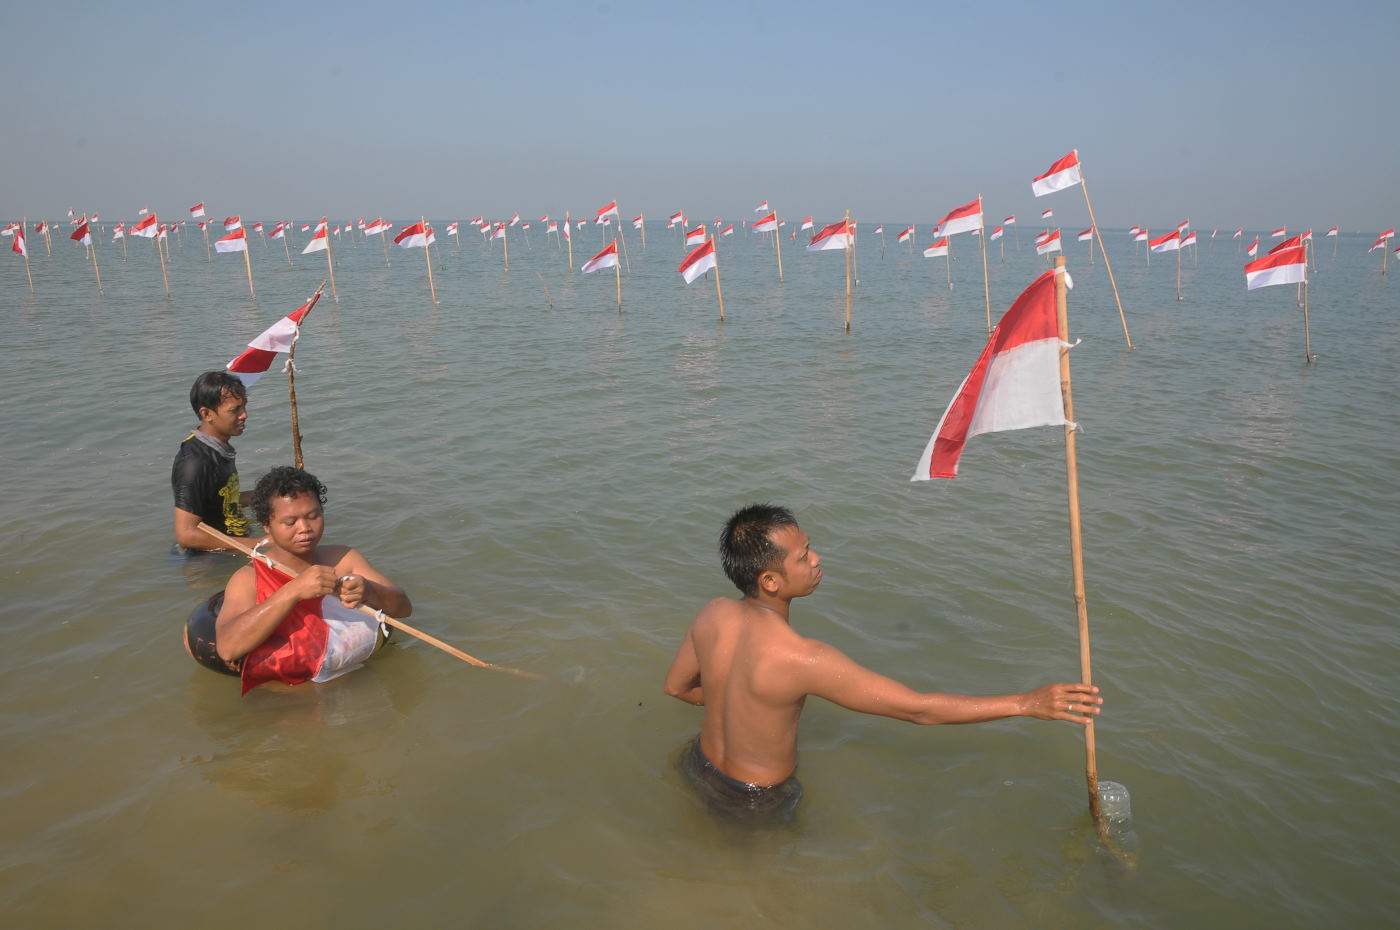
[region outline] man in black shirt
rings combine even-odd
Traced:
[[[240,491],[234,451],[228,440],[243,433],[246,425],[246,388],[237,377],[226,371],[209,371],[197,377],[190,393],[190,404],[201,422],[182,443],[173,463],[171,480],[174,497],[174,526],[176,544],[187,549],[202,550],[218,548],[216,541],[196,528],[201,521],[232,536],[248,536],[250,524],[242,509],[250,494]]]

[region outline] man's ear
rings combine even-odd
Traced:
[[[201,423],[204,423],[208,421],[208,417],[213,415],[214,411],[207,407],[200,407],[198,413],[198,417]]]
[[[758,582],[760,589],[770,594],[774,593],[778,589],[780,582],[778,573],[772,570],[765,570],[759,575]]]

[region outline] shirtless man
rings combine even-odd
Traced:
[[[410,616],[413,607],[405,591],[375,569],[359,551],[345,545],[323,545],[325,488],[315,477],[300,469],[282,465],[273,469],[256,484],[250,505],[268,536],[259,550],[276,563],[297,572],[293,579],[257,560],[235,572],[228,583],[215,619],[209,614],[192,616],[186,632],[186,646],[197,661],[215,670],[240,675],[246,691],[268,680],[292,684],[327,681],[358,668],[387,638],[387,627],[357,609],[362,604],[400,619]]]
[[[1083,684],[1052,684],[1024,694],[981,697],[940,693],[920,693],[858,664],[833,647],[798,635],[789,623],[790,601],[812,593],[822,580],[819,557],[789,510],[757,503],[734,513],[721,533],[720,550],[724,571],[744,595],[741,599],[717,598],[700,609],[682,642],[664,683],[666,694],[706,709],[702,730],[681,764],[713,806],[743,814],[790,814],[802,792],[793,775],[797,766],[796,735],[806,696],[815,695],[852,710],[926,725],[982,722],[1017,716],[1088,723],[1099,711],[1098,688]]]

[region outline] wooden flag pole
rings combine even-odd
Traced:
[[[716,259],[714,267],[716,292],[719,310],[719,318],[721,322],[725,322],[725,314],[724,305],[720,281],[719,265],[716,251]],[[716,242],[712,234],[709,241]]]
[[[625,234],[623,228],[623,223],[620,212],[614,215],[616,222],[616,231],[615,236],[621,243],[623,258],[627,268],[627,272],[630,277],[630,260],[625,239]],[[614,200],[615,205],[618,202]]]
[[[250,292],[250,298],[256,300],[255,296],[251,271],[250,250],[247,240],[246,232],[245,230],[244,247],[243,251],[245,258],[245,265]]]
[[[985,216],[982,196],[979,191],[978,200],[978,208],[981,225],[978,237],[981,244],[982,261],[984,273],[984,295],[986,306],[986,314],[987,330],[990,337],[992,330],[990,316],[989,276],[986,251],[986,241]]]
[[[776,211],[773,211],[774,221],[774,227],[778,274],[778,281],[783,282],[783,272],[781,250],[781,238]]]
[[[1065,280],[1065,260],[1063,255],[1055,257],[1056,310],[1060,347],[1060,381],[1066,422],[1065,429],[1069,524],[1073,580],[1073,591],[1078,623],[1081,681],[1092,686],[1091,654],[1085,591],[1075,437],[1076,426],[1073,415],[1067,316],[1067,290]],[[1085,724],[1086,756],[1086,779],[1090,811],[1097,826],[1101,819],[1099,797],[1094,722],[1091,716]]]
[[[1337,249],[1340,236],[1339,229],[1338,232],[1334,237],[1334,263],[1337,258]]]
[[[26,216],[22,221],[20,233],[21,239],[24,240],[24,251],[22,252],[29,288],[32,296],[36,295],[27,254],[28,248],[28,244],[26,232],[27,220]]]
[[[845,331],[849,332],[851,328],[852,312],[851,250],[854,238],[850,230],[850,212],[848,208],[845,212],[845,234],[847,238],[845,252],[846,297],[845,306]]]
[[[1176,299],[1179,303],[1182,299],[1181,294],[1181,250],[1179,242],[1176,250]]]
[[[362,604],[356,609],[365,614],[417,638],[474,666],[492,669],[530,680],[543,680],[544,676],[486,662],[461,651],[430,635],[422,632],[402,621]],[[287,566],[280,564],[246,544],[243,539],[229,536],[200,521],[198,528],[218,540],[223,547],[233,549],[258,560],[282,573],[294,578],[298,573]]]
[[[508,226],[503,226],[501,230],[502,234],[501,238],[503,243],[503,248],[504,270],[509,271],[508,242]]]
[[[329,280],[332,290],[333,300],[338,303],[338,295],[336,292],[332,255],[332,251],[330,241],[331,237],[327,235],[326,240],[327,244],[326,253],[326,257],[328,265],[328,274]]]
[[[622,304],[620,278],[621,273],[620,264],[614,261],[614,265],[616,285],[617,305],[619,314],[622,312]]]
[[[643,218],[641,225],[640,224],[641,241],[644,252],[646,249],[646,237],[645,222]]]
[[[303,461],[298,410],[294,378],[294,356],[300,333],[300,328],[322,295],[326,283],[324,279],[311,298],[305,314],[303,314],[289,349],[286,365],[288,380],[290,413],[295,467],[299,469],[303,467]]]
[[[206,221],[205,225],[201,227],[203,232],[204,242],[206,246],[206,259],[207,263],[212,262],[212,254],[210,248],[210,241]]]
[[[289,267],[294,266],[290,255],[288,240],[288,229],[284,227],[282,231],[282,239]]]
[[[100,277],[100,272],[95,248],[91,248],[91,259],[94,270],[97,289],[100,295],[104,295]]]
[[[849,230],[852,273],[852,286],[858,286],[859,279],[858,268],[858,251],[857,234],[858,220]]]
[[[953,283],[951,277],[951,249],[950,246],[945,249],[945,265],[948,287],[950,291],[953,289]]]
[[[1302,293],[1302,306],[1304,323],[1305,343],[1305,359],[1308,364],[1314,363],[1316,359],[1311,352],[1310,347],[1309,315],[1308,298],[1308,286],[1306,272],[1306,260],[1304,279],[1301,283]],[[1309,243],[1304,239],[1305,259]]]
[[[1133,348],[1115,278],[1105,249],[1101,232],[1096,222],[1087,190],[1087,182],[1082,178],[1083,170],[1081,165],[1081,186],[1090,217],[1094,238],[1099,243],[1100,253],[1104,260],[1106,268],[1114,294],[1128,349]]]
[[[574,269],[572,257],[572,232],[570,226],[571,220],[570,215],[566,210],[565,231],[564,239],[566,239],[569,270],[572,276]]]
[[[160,261],[165,291],[167,298],[170,296],[170,288],[168,278],[168,273],[165,258],[164,251],[161,246],[161,242],[158,235],[156,241],[157,250]]]
[[[438,303],[436,296],[431,267],[431,258],[429,245],[427,241],[428,237],[428,229],[425,216],[420,216],[420,221],[423,227],[425,240],[424,249],[428,280],[431,298],[434,305]]]
[[[51,224],[45,222],[44,237],[46,248],[46,258],[51,259],[51,247],[50,228]],[[124,262],[125,260],[125,239],[124,241]]]

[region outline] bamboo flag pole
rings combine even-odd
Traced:
[[[719,318],[721,322],[725,322],[725,314],[723,298],[720,283],[720,279],[719,264],[716,252],[716,258],[714,266],[716,292],[719,310]],[[712,245],[715,241],[713,235],[710,238]]]
[[[858,221],[852,223],[849,230],[852,273],[852,282],[853,286],[858,286],[859,279],[858,268],[858,246],[857,235]]]
[[[1133,348],[1122,305],[1112,268],[1105,248],[1101,232],[1097,224],[1087,190],[1087,182],[1083,177],[1083,167],[1081,162],[1080,168],[1081,176],[1081,187],[1090,217],[1094,237],[1098,242],[1114,294],[1117,307],[1119,311],[1127,346],[1130,350]]]
[[[531,680],[543,680],[544,676],[483,661],[451,646],[444,642],[411,626],[403,621],[391,617],[362,604],[356,609],[365,614],[417,638],[474,666],[487,668]],[[218,540],[224,547],[236,550],[269,566],[295,579],[298,573],[289,567],[279,563],[249,546],[241,539],[229,536],[200,521],[198,528]]]
[[[207,263],[212,262],[212,254],[210,248],[210,243],[207,225],[208,225],[208,220],[203,224],[201,224],[201,229],[203,233],[204,242],[206,246],[206,259]]]
[[[28,244],[26,231],[27,221],[27,217],[23,218],[19,235],[23,245],[22,255],[31,296],[35,296],[35,291],[27,253],[28,249]]]
[[[1182,299],[1181,292],[1181,250],[1179,242],[1176,251],[1176,299],[1179,303]]]
[[[783,272],[781,250],[781,235],[779,223],[779,219],[775,211],[773,211],[774,221],[774,230],[776,249],[778,276],[779,281],[783,282]]]
[[[328,265],[328,275],[332,291],[334,302],[338,303],[338,295],[336,291],[331,245],[330,241],[331,237],[327,234],[326,241],[326,257]]]
[[[567,243],[568,262],[570,274],[574,272],[574,267],[572,257],[572,234],[570,228],[570,214],[566,210],[566,215],[564,231],[564,237]]]
[[[504,270],[509,271],[508,242],[508,226],[502,226],[501,230],[502,234],[501,238],[503,243]]]
[[[1069,525],[1073,580],[1073,593],[1077,615],[1081,672],[1080,677],[1083,684],[1092,685],[1091,654],[1085,589],[1075,440],[1076,436],[1072,400],[1067,313],[1067,297],[1065,260],[1063,255],[1055,257],[1056,310],[1060,348],[1060,381],[1066,422],[1065,429]],[[1086,778],[1090,811],[1097,826],[1101,817],[1099,797],[1094,722],[1091,716],[1085,724]]]
[[[986,308],[987,331],[990,337],[992,330],[990,315],[989,276],[986,252],[985,216],[982,196],[979,191],[978,200],[978,208],[980,228],[978,237],[981,245],[982,260],[984,275],[984,293]]]
[[[620,265],[616,261],[616,256],[614,256],[614,262],[613,266],[615,271],[616,289],[618,313],[622,313],[622,304],[620,278],[621,272]]]
[[[250,297],[256,300],[255,296],[251,271],[250,250],[245,231],[245,235],[243,253],[245,257],[245,265],[250,292]]]
[[[127,239],[130,237],[124,232],[122,237],[123,253],[123,263],[127,263]]]
[[[615,235],[620,241],[622,249],[623,259],[626,264],[627,272],[630,278],[630,256],[629,258],[623,227],[623,223],[620,212],[617,212],[613,215],[616,222],[616,230]],[[616,199],[612,203],[617,204]]]
[[[1308,285],[1305,261],[1304,279],[1301,284],[1302,290],[1302,305],[1304,322],[1305,342],[1305,361],[1310,364],[1316,360],[1310,350],[1309,312],[1308,303]],[[1309,240],[1304,240],[1305,257],[1309,244]]]
[[[854,238],[850,229],[850,212],[848,208],[845,212],[844,233],[846,237],[845,260],[846,290],[845,313],[845,331],[849,332],[851,328],[852,312],[851,252]]]
[[[300,333],[300,328],[322,295],[326,283],[324,279],[311,298],[294,335],[289,350],[286,365],[288,380],[290,413],[295,467],[299,469],[303,467],[303,461],[298,409],[294,378],[294,356]]]
[[[44,222],[44,239],[46,247],[46,258],[51,259],[52,252],[51,249],[51,245],[50,230],[51,224],[47,222]],[[125,259],[125,250],[124,252],[124,261]]]
[[[645,221],[643,218],[639,227],[641,235],[641,241],[644,252],[646,249],[646,234]]]
[[[428,241],[429,235],[425,216],[420,215],[420,219],[424,232],[424,253],[431,298],[434,305],[438,303],[436,296],[431,266],[431,259]]]
[[[953,283],[951,277],[951,248],[945,248],[945,267],[948,287],[950,291],[953,289]]]
[[[170,289],[164,251],[161,246],[161,241],[157,235],[156,242],[156,247],[160,261],[165,291],[167,298],[170,297]]]
[[[91,259],[95,275],[96,284],[99,294],[105,297],[101,281],[96,250],[94,247],[91,251]]]

